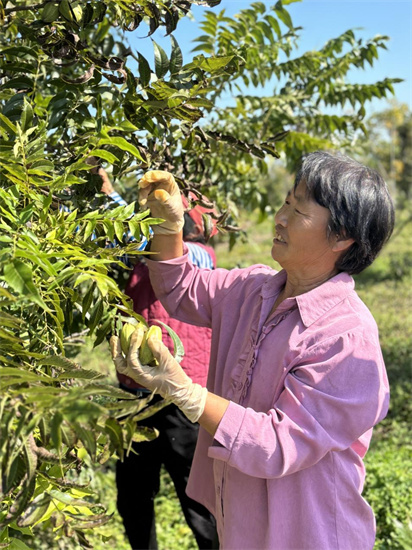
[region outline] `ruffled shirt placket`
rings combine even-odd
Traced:
[[[288,310],[278,313],[275,317],[270,320],[269,324],[263,326],[256,342],[252,341],[251,348],[246,361],[247,366],[244,370],[241,379],[237,385],[237,392],[240,394],[238,403],[241,404],[245,399],[252,380],[253,373],[257,362],[261,345],[263,341],[267,336],[273,330],[293,312],[297,307],[295,302]]]

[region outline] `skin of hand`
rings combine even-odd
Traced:
[[[157,366],[142,365],[139,359],[139,350],[144,332],[136,330],[131,337],[128,355],[124,357],[121,350],[120,339],[116,336],[111,337],[110,342],[113,361],[119,373],[129,376],[139,384],[175,403],[192,422],[197,422],[204,411],[207,395],[207,389],[193,382],[185,373],[179,364],[173,357],[166,346],[156,338],[148,338],[147,343],[158,363]]]
[[[165,171],[158,170],[154,170],[146,173],[139,182],[139,204],[143,207],[149,207],[152,216],[164,219],[165,221],[158,225],[153,225],[152,228],[155,235],[172,235],[180,233],[184,224],[184,211],[179,188],[172,174]]]
[[[97,169],[97,174],[101,177],[102,181],[102,183],[101,192],[107,194],[105,195],[109,195],[114,192],[114,189],[110,180],[106,172],[103,168],[99,167],[101,168]]]
[[[89,171],[93,174],[98,175],[102,178],[102,183],[101,192],[107,194],[105,195],[110,195],[114,190],[114,189],[106,171],[102,167],[98,165],[99,161],[96,157],[90,157],[86,159],[86,163],[94,167]]]

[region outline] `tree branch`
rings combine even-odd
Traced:
[[[28,6],[24,5],[20,6],[16,6],[12,8],[8,8],[4,10],[4,15],[8,15],[14,12],[21,11],[26,11],[39,9],[45,6],[50,0],[48,0],[37,4]]]

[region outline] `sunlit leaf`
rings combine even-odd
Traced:
[[[169,70],[169,60],[167,55],[163,48],[157,44],[154,40],[152,40],[154,49],[155,65],[155,71],[158,78],[163,78]]]
[[[26,264],[19,260],[13,260],[4,266],[4,279],[10,287],[18,293],[25,296],[49,312],[49,309],[40,296],[36,287],[33,282],[33,277],[31,268]]]
[[[183,63],[183,56],[180,48],[177,41],[173,35],[171,35],[172,48],[170,62],[170,72],[172,75],[179,72],[182,67]]]
[[[112,137],[108,138],[104,138],[99,140],[99,145],[111,145],[115,146],[124,151],[126,151],[131,154],[139,160],[142,161],[144,160],[141,155],[138,149],[132,144],[128,142],[125,138],[121,137]]]

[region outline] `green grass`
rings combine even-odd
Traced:
[[[249,239],[240,237],[232,250],[229,250],[228,244],[219,237],[215,237],[219,240],[215,246],[218,266],[229,269],[235,267],[245,267],[256,264],[262,264],[274,267],[276,270],[281,268],[271,257],[272,242],[274,237],[274,221],[269,218],[258,224],[257,214],[254,216],[242,217],[240,224],[249,235]]]
[[[380,331],[380,339],[391,387],[391,400],[389,414],[375,429],[371,447],[366,457],[367,477],[365,496],[375,511],[378,535],[375,550],[406,550],[412,548],[412,488],[409,480],[412,469],[412,442],[410,432],[412,420],[412,362],[411,337],[412,315],[412,255],[410,238],[412,222],[402,225],[402,217],[397,225],[403,229],[394,236],[375,263],[368,270],[356,277],[356,289],[375,317]],[[197,548],[192,534],[185,522],[170,477],[163,471],[160,491],[155,502],[157,519],[159,550],[191,550]],[[257,224],[257,218],[253,216],[244,221],[254,239],[249,242],[239,242],[231,252],[225,243],[217,243],[215,247],[219,266],[228,268],[261,263],[277,267],[270,254],[273,235],[273,222],[267,220],[261,224]],[[90,539],[96,550],[104,550],[109,545],[117,550],[129,550],[120,519],[115,509],[116,495],[112,459],[96,476],[103,502],[114,515],[112,520],[105,528],[105,534],[111,538],[106,542]],[[116,379],[107,344],[105,343],[92,351],[89,345],[83,348],[76,360],[89,368],[95,368],[106,374],[111,382],[115,385]]]

